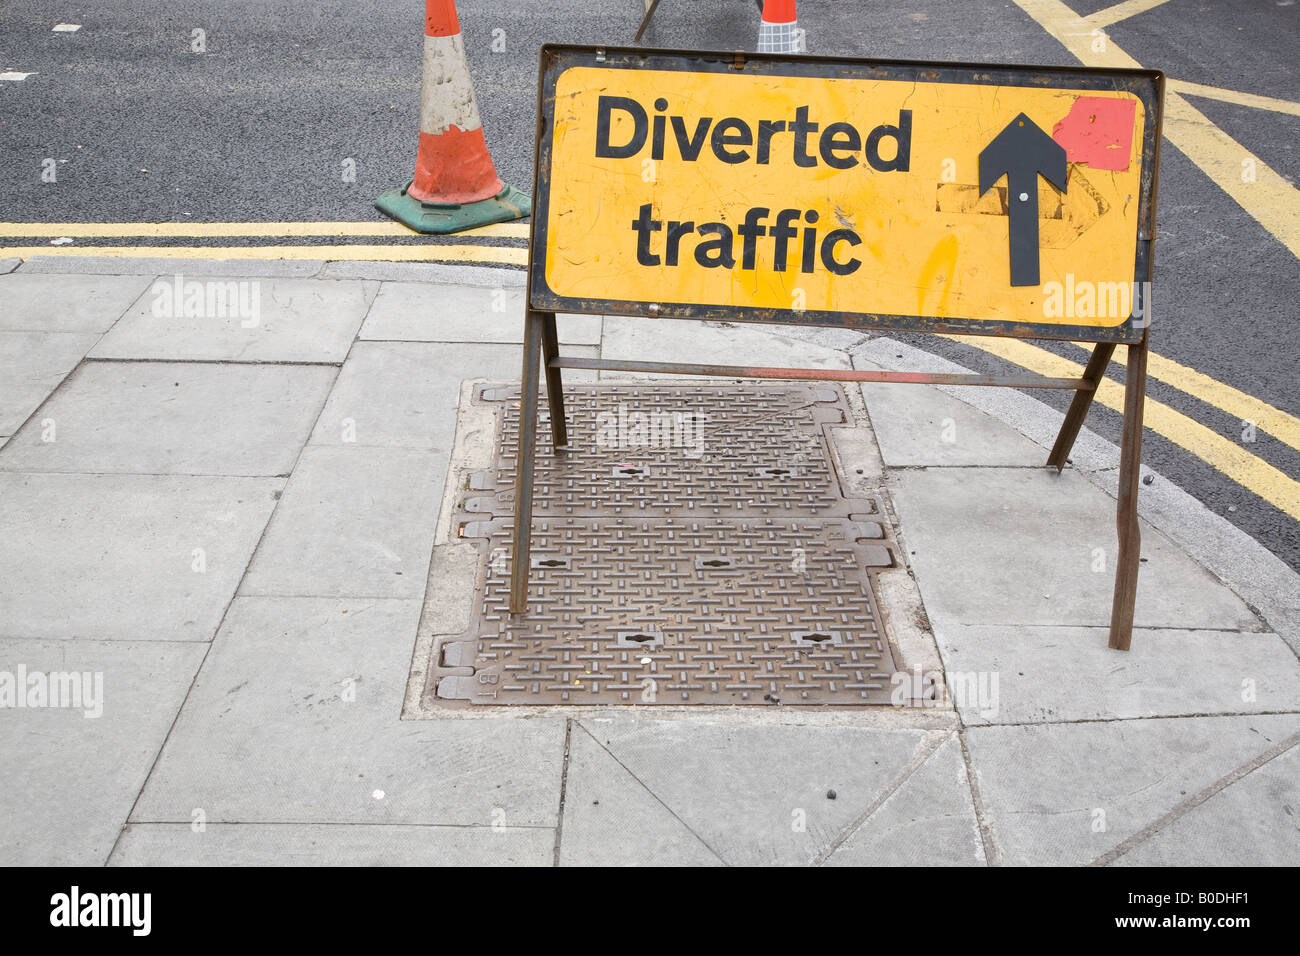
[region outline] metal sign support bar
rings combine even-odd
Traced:
[[[1096,382],[1082,378],[1054,378],[1035,375],[1023,376],[1008,376],[821,369],[799,369],[772,367],[603,360],[566,357],[561,357],[548,361],[548,372],[562,368],[631,371],[635,372],[791,380],[874,382],[910,384],[991,386],[998,387],[1072,389],[1091,392],[1096,386]]]
[[[1118,479],[1118,503],[1117,514],[1118,550],[1115,585],[1108,645],[1112,649],[1129,650],[1131,642],[1140,558],[1140,531],[1138,513],[1138,488],[1140,476],[1141,450],[1148,350],[1147,338],[1145,334],[1140,344],[1128,346],[1120,469]]]
[[[1115,346],[1113,343],[1101,343],[1096,346],[1085,369],[1083,377],[1085,381],[1092,383],[1092,388],[1079,391],[1075,396],[1068,410],[1060,432],[1048,459],[1048,465],[1057,467],[1058,472],[1063,470],[1068,456],[1089,409],[1097,386],[1103,376],[1113,354]]]
[[[644,17],[639,26],[634,37],[634,42],[640,43],[642,38],[648,27],[660,1],[661,0],[647,0],[646,5],[646,11]]]

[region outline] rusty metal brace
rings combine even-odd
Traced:
[[[634,37],[634,42],[640,43],[661,0],[644,0],[646,12]],[[761,14],[762,6],[762,0],[755,0],[757,6]]]

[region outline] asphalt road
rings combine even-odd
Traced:
[[[370,4],[298,0],[269,4],[256,0],[121,0],[112,4],[8,0],[0,6],[0,70],[33,73],[22,81],[0,81],[0,221],[38,222],[379,220],[371,204],[380,191],[407,183],[413,168],[419,105],[423,4],[420,0],[374,0]],[[1162,158],[1153,350],[1293,415],[1300,414],[1300,383],[1296,368],[1300,263],[1286,245],[1249,215],[1200,167],[1169,145]],[[531,183],[537,52],[543,42],[629,44],[643,10],[641,1],[461,0],[460,19],[489,144],[503,179],[526,190]],[[1139,62],[1179,80],[1293,101],[1300,99],[1300,5],[1291,0],[1169,0],[1105,28],[1108,36]],[[1013,3],[940,0],[800,0],[800,16],[812,53],[1077,66],[1074,55]],[[1300,569],[1300,523],[1167,439],[1147,432],[1145,461]],[[671,48],[752,49],[759,19],[752,0],[662,0],[646,44]],[[1295,185],[1300,181],[1300,115],[1199,97],[1189,98],[1212,122]],[[1242,420],[1154,379],[1149,394],[1237,444],[1242,441]],[[915,335],[913,343],[982,371],[1012,371],[998,358],[957,343]],[[1300,479],[1300,452],[1263,431],[1247,449],[1293,479]],[[1114,442],[1119,438],[1119,415],[1095,405],[1088,424]],[[1067,0],[1075,12],[1088,15],[1112,5],[1098,0]],[[1084,353],[1064,343],[1049,348],[1078,362]],[[54,159],[58,182],[42,181],[46,159]],[[341,176],[344,160],[355,162],[355,183]],[[82,24],[77,32],[52,32],[58,22]],[[193,52],[195,30],[203,30],[204,53]],[[1037,393],[1062,408],[1068,395]]]

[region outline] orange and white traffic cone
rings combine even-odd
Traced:
[[[805,45],[803,31],[797,27],[796,0],[764,0],[759,33],[757,51],[761,53],[797,53],[804,52]]]
[[[530,196],[502,183],[497,174],[485,141],[466,58],[454,0],[427,0],[419,145],[414,177],[406,188],[386,191],[376,201],[376,208],[420,233],[451,233],[482,225],[521,218],[531,213]]]

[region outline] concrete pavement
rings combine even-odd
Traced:
[[[169,263],[40,259],[0,265],[0,572],[0,738],[11,784],[0,796],[0,862],[133,865],[167,863],[853,865],[1295,864],[1299,861],[1300,581],[1281,561],[1158,475],[1141,492],[1144,555],[1132,652],[1105,648],[1114,552],[1113,446],[1086,430],[1064,475],[1041,468],[1060,414],[1020,392],[871,385],[846,388],[856,420],[833,435],[847,485],[884,499],[905,561],[879,578],[889,638],[908,668],[943,676],[948,692],[936,707],[841,710],[682,708],[439,710],[420,697],[421,673],[439,635],[458,632],[472,596],[474,559],[447,517],[461,478],[489,445],[466,403],[466,381],[518,381],[522,273],[426,265],[188,262],[180,299]],[[951,368],[950,363],[890,339],[832,330],[728,326],[576,316],[560,323],[565,351],[590,356],[826,367]],[[219,317],[202,298],[220,287],[243,306]],[[77,699],[49,675],[80,675]]]
[[[410,0],[383,0],[340,12],[313,0],[204,0],[181,7],[163,0],[129,0],[58,15],[79,21],[77,32],[55,32],[48,2],[11,0],[0,9],[0,35],[8,39],[0,69],[30,76],[0,85],[7,106],[0,172],[0,207],[9,209],[0,223],[0,255],[118,255],[407,258],[467,257],[456,261],[523,261],[527,228],[502,236],[416,237],[372,232],[384,217],[372,207],[376,195],[411,178],[420,113],[422,10]],[[798,5],[809,51],[820,55],[1067,66],[1143,64],[1169,78],[1160,174],[1151,396],[1183,416],[1172,432],[1152,416],[1146,459],[1178,485],[1300,570],[1300,512],[1296,508],[1300,382],[1294,374],[1290,316],[1299,294],[1300,166],[1292,145],[1300,139],[1294,47],[1300,8],[1291,0],[1221,3],[1198,0],[853,3],[846,0],[803,0]],[[460,24],[488,144],[503,180],[525,190],[532,183],[538,50],[543,43],[629,44],[644,11],[643,0],[591,4],[580,0],[458,0]],[[648,48],[730,50],[753,49],[760,16],[752,0],[678,1],[661,4],[644,39]],[[964,342],[924,336],[913,344],[977,371],[1008,375],[1019,363]],[[1117,442],[1121,416],[1098,406],[1091,427]],[[1086,355],[1071,343],[1045,345],[1057,357],[1081,363]],[[1246,454],[1245,467],[1223,468],[1227,460]],[[1036,396],[1052,405],[1068,395]]]

